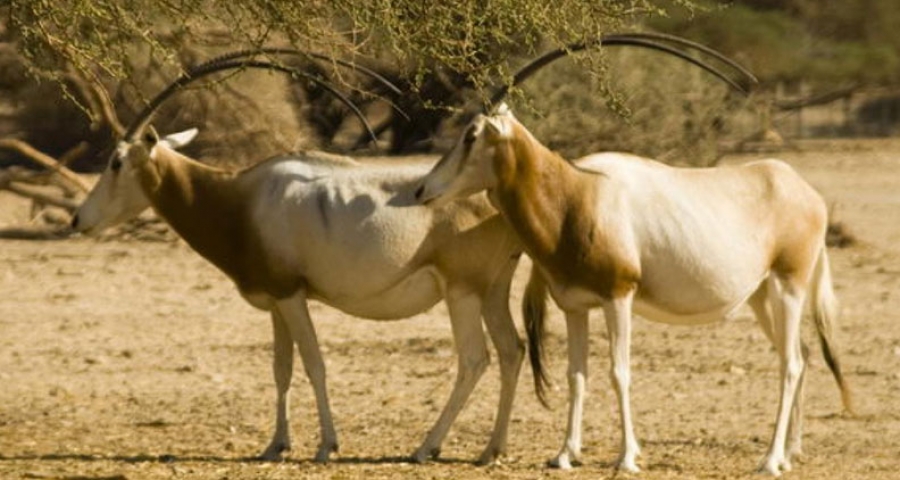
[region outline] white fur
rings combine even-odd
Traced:
[[[175,150],[179,149],[187,145],[193,141],[199,132],[198,128],[192,128],[181,132],[170,134],[160,139],[159,144],[168,148]]]

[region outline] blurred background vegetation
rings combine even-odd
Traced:
[[[648,30],[681,35],[722,51],[758,75],[761,85],[750,99],[735,95],[708,74],[659,53],[621,49],[605,49],[558,62],[527,82],[515,98],[515,110],[543,142],[571,157],[597,150],[626,150],[681,164],[712,165],[723,151],[799,137],[825,135],[893,135],[900,129],[900,5],[896,0],[755,0],[720,2],[705,0],[562,0],[555,2],[520,0],[423,2],[416,0],[331,1],[257,0],[159,2],[151,0],[13,0],[0,7],[0,139],[18,139],[81,170],[97,170],[117,134],[117,123],[127,123],[146,102],[186,67],[225,52],[264,45],[291,46],[371,67],[398,84],[407,93],[396,96],[331,62],[302,62],[301,66],[336,82],[361,105],[380,134],[379,145],[391,153],[441,152],[494,88],[505,83],[516,68],[543,51],[610,32]],[[317,148],[346,153],[362,145],[360,128],[346,110],[314,84],[274,74],[247,71],[210,87],[183,92],[164,107],[155,124],[163,133],[197,125],[203,133],[188,153],[218,164],[245,165],[286,150]],[[20,151],[0,149],[0,165],[22,161]],[[395,114],[392,103],[406,111],[410,118]]]
[[[843,84],[857,83],[872,86],[896,86],[900,81],[900,33],[896,30],[900,22],[900,3],[892,0],[849,0],[838,2],[814,0],[739,0],[725,3],[728,8],[719,8],[720,2],[704,2],[709,8],[692,16],[675,10],[668,18],[651,19],[648,23],[650,27],[685,36],[710,45],[731,55],[749,67],[767,84],[778,82],[806,82],[815,87],[827,88]]]

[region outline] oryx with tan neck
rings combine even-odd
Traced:
[[[704,324],[726,318],[745,302],[749,304],[780,357],[781,393],[773,438],[760,470],[776,475],[790,468],[791,455],[800,452],[803,377],[806,371],[806,351],[799,334],[804,301],[809,297],[825,357],[839,385],[847,410],[851,401],[831,334],[836,307],[825,243],[827,208],[822,198],[785,163],[770,159],[740,166],[709,169],[679,169],[634,156],[614,153],[589,156],[570,163],[538,142],[503,105],[495,114],[476,117],[452,150],[425,176],[416,196],[424,203],[440,206],[487,191],[492,202],[515,231],[540,275],[533,276],[526,294],[526,320],[532,348],[540,348],[543,317],[542,306],[547,289],[565,313],[568,327],[570,407],[564,446],[551,463],[566,469],[580,455],[582,407],[586,381],[588,310],[602,306],[610,339],[611,376],[621,414],[622,450],[617,466],[625,471],[637,471],[638,442],[633,429],[629,397],[630,373],[630,340],[632,311],[654,321],[685,325]]]
[[[431,168],[430,162],[362,164],[347,158],[316,153],[294,154],[271,159],[239,172],[223,171],[206,166],[174,151],[192,138],[192,132],[159,138],[147,125],[155,109],[170,95],[194,79],[227,68],[266,67],[241,54],[224,56],[187,72],[154,99],[126,132],[102,177],[73,220],[74,228],[92,234],[152,207],[192,247],[231,278],[245,299],[256,307],[271,312],[274,335],[274,370],[277,392],[275,435],[262,457],[273,459],[290,447],[288,400],[293,366],[293,347],[296,343],[315,394],[322,438],[315,460],[325,461],[338,445],[328,400],[324,364],[306,303],[313,298],[353,315],[382,320],[408,317],[425,310],[442,299],[447,303],[458,355],[457,379],[445,408],[413,457],[422,462],[438,454],[444,437],[489,363],[481,317],[498,352],[501,382],[498,409],[490,440],[478,463],[492,462],[505,448],[509,421],[524,348],[510,316],[508,302],[509,286],[522,246],[483,194],[437,210],[421,206],[413,194],[421,177]],[[598,42],[657,49],[685,59],[723,78],[714,68],[643,36],[615,35]],[[532,64],[515,77],[516,83],[528,77],[536,68]],[[561,55],[553,52],[536,60],[545,64]]]

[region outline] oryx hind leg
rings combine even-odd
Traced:
[[[260,459],[272,461],[280,459],[283,452],[291,450],[291,437],[289,417],[289,400],[293,368],[294,343],[287,325],[275,309],[271,315],[273,330],[273,370],[277,393],[275,430],[272,440],[264,452],[260,455]]]
[[[802,446],[803,417],[806,376],[808,370],[809,350],[805,342],[800,341],[800,348],[803,361],[803,366],[791,414],[786,449],[787,460],[790,462],[797,458],[801,458],[803,453]]]
[[[478,295],[470,292],[455,292],[450,286],[446,298],[449,310],[454,341],[458,354],[458,364],[456,381],[449,398],[437,421],[427,435],[423,443],[413,454],[413,460],[420,463],[439,456],[442,443],[451,426],[469,397],[477,382],[484,372],[489,362],[489,357],[481,317],[482,301]]]
[[[770,278],[762,282],[757,290],[748,300],[748,304],[753,311],[762,330],[775,349],[780,359],[785,355],[783,341],[776,338],[775,321],[775,312],[782,316],[784,311],[783,304],[781,300],[782,290],[778,283]],[[798,334],[799,346],[803,361],[803,367],[790,415],[786,452],[788,465],[792,457],[802,455],[802,435],[804,394],[809,352],[807,345],[800,339]],[[781,331],[777,331],[780,339]]]
[[[480,466],[494,462],[506,449],[508,430],[519,374],[525,351],[524,345],[519,336],[509,309],[509,294],[511,281],[517,265],[517,260],[511,260],[491,287],[485,300],[482,313],[488,332],[497,351],[500,370],[501,386],[499,403],[493,431],[489,443],[477,461]]]
[[[330,404],[327,392],[325,365],[321,353],[316,333],[309,314],[306,295],[305,291],[301,290],[291,297],[277,301],[276,306],[279,315],[284,321],[292,338],[297,345],[305,371],[314,390],[321,432],[321,439],[314,461],[321,463],[327,462],[331,454],[338,450],[337,436],[334,427]]]
[[[787,453],[787,438],[792,417],[799,416],[797,400],[801,390],[800,386],[804,377],[805,363],[800,337],[800,325],[806,292],[804,287],[790,280],[777,279],[768,281],[775,284],[769,287],[769,300],[772,307],[775,345],[779,355],[780,362],[781,392],[771,444],[759,470],[776,476],[791,469],[790,457]]]

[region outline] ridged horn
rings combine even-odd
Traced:
[[[643,38],[671,43],[688,48],[693,49],[710,56],[732,68],[744,76],[747,83],[747,88],[750,89],[759,83],[755,75],[746,68],[720,52],[700,43],[678,36],[670,34],[651,32],[631,32],[633,33],[621,34],[632,38]]]

